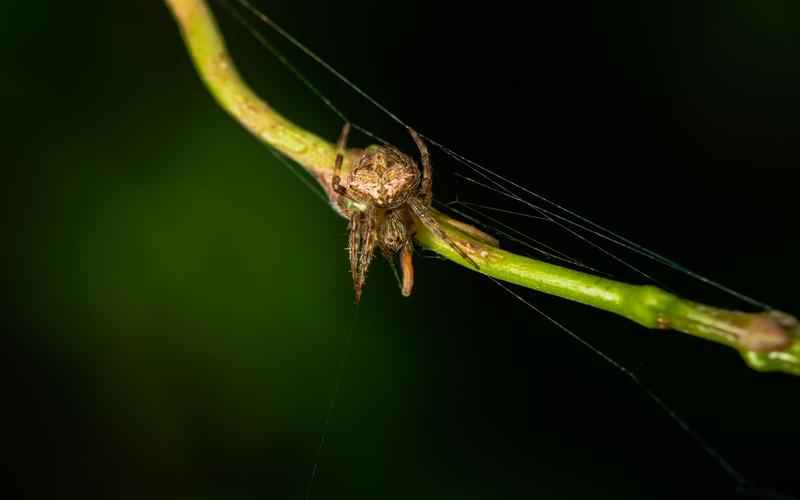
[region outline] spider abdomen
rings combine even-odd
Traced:
[[[415,191],[418,184],[420,175],[418,167],[410,157],[391,147],[375,147],[367,149],[352,170],[348,179],[348,188],[359,200],[381,208],[394,208],[404,204]]]

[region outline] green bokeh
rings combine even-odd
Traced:
[[[355,308],[345,252],[346,224],[217,106],[196,76],[167,9],[158,2],[126,2],[6,2],[0,9],[5,68],[0,79],[0,94],[8,109],[6,137],[12,151],[6,184],[8,273],[10,286],[9,343],[23,353],[17,386],[24,423],[15,457],[27,487],[37,490],[65,483],[89,497],[302,498],[324,428],[328,434],[313,498],[459,498],[560,497],[633,498],[661,493],[652,483],[670,476],[620,444],[637,424],[670,442],[687,438],[599,359],[477,277],[419,255],[417,289],[410,300],[400,298],[392,273],[379,261],[370,272],[362,306]],[[740,102],[745,113],[766,99],[796,95],[797,89],[775,88],[773,81],[798,82],[787,54],[796,56],[794,7],[772,13],[782,2],[739,3],[733,12],[708,2],[698,25],[724,11],[715,32],[689,25],[676,46],[663,36],[642,72],[658,82],[643,83],[649,91],[675,95],[679,111],[701,99],[711,110]],[[643,347],[665,381],[659,388],[694,410],[692,416],[730,454],[732,436],[748,445],[770,436],[740,431],[750,414],[720,423],[717,418],[740,410],[734,388],[768,398],[788,389],[788,381],[764,388],[732,354],[686,340],[667,347],[625,322],[558,306],[542,298],[548,312],[559,311],[578,332],[612,332],[633,347],[614,345],[627,361],[640,360],[633,352]],[[283,112],[329,138],[341,125],[272,58],[256,46],[229,20],[222,20],[248,79]],[[334,65],[375,91],[393,96],[391,74],[362,63],[392,49],[411,65],[418,53],[394,46],[379,24],[364,21],[392,13],[405,27],[424,22],[424,2],[396,6],[367,2],[309,4],[364,27],[379,42],[364,45],[359,57],[342,55]],[[323,14],[303,20],[289,1],[269,4],[290,25],[314,24],[308,42],[318,48],[331,38],[353,48],[365,33],[329,24]],[[711,484],[728,484],[690,443],[677,445],[680,458]],[[690,374],[703,373],[710,387],[728,395],[716,408],[702,409],[704,393],[683,395]],[[643,8],[627,15],[656,20],[648,34],[674,28],[686,13],[677,8],[669,15]],[[748,129],[710,112],[710,123],[730,125],[731,136],[699,135],[697,141],[709,147],[746,134]],[[619,28],[631,26],[626,17],[603,11],[596,22]],[[688,375],[672,373],[669,351],[686,359]],[[709,124],[679,116],[691,136]],[[337,379],[341,385],[329,423],[324,424]],[[676,91],[688,82],[701,82],[688,97]],[[704,39],[710,55],[687,54]],[[771,126],[778,128],[791,113],[781,108]],[[637,47],[621,56],[636,69]],[[620,408],[611,418],[594,412],[604,407]],[[714,83],[720,74],[728,84],[722,93]],[[716,362],[720,373],[702,371]]]

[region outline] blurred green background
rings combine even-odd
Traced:
[[[736,498],[735,483],[625,378],[486,280],[419,253],[415,296],[403,300],[385,263],[375,261],[359,308],[354,307],[345,251],[346,225],[216,105],[194,72],[169,11],[159,2],[5,2],[0,9],[4,68],[0,82],[5,111],[7,328],[7,457],[17,484],[32,497],[54,491],[109,498],[303,498],[323,428],[327,433],[311,498]],[[550,5],[530,14],[511,4],[471,7],[459,4],[285,1],[254,2],[391,109],[444,143],[721,281],[797,314],[796,188],[800,7],[794,2],[626,2],[583,10]],[[797,380],[749,372],[733,352],[694,340],[651,333],[605,314],[531,294],[525,296],[632,368],[755,483],[792,491],[796,465],[783,458],[796,450]],[[215,3],[224,31],[244,75],[281,113],[328,138],[336,137],[340,122]],[[358,122],[408,147],[405,133],[288,46],[288,57]],[[439,152],[437,193],[460,194]],[[690,282],[689,294],[741,307]],[[324,424],[337,379],[342,382],[330,420]]]

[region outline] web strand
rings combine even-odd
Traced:
[[[307,188],[314,193],[316,197],[322,201],[324,205],[329,206],[329,201],[326,195],[321,190],[318,184],[314,183],[306,176],[298,171],[298,169],[292,166],[289,162],[280,152],[269,146],[270,153],[289,171]]]
[[[680,264],[644,247],[577,213],[509,179],[498,174],[479,164],[460,155],[427,137],[425,138],[437,146],[456,160],[476,171],[504,182],[528,195],[540,200],[560,211],[586,224],[586,227],[576,221],[569,221],[569,223],[578,226],[603,238],[616,243],[636,253],[667,266],[739,299],[751,305],[765,309],[772,309],[769,305],[732,289],[691,270]],[[535,205],[519,197],[515,198],[537,211],[542,212],[542,208]],[[551,211],[544,211],[548,214],[555,214]],[[569,220],[563,216],[559,216],[560,219]]]
[[[461,155],[439,142],[423,134],[418,134],[430,144],[479,176],[482,181],[461,175],[464,179],[523,205],[535,214],[514,213],[543,220],[553,224],[574,237],[592,246],[609,257],[625,265],[649,280],[655,282],[652,277],[577,232],[582,231],[615,244],[627,250],[668,267],[756,307],[769,308],[768,305],[701,275],[563,206]],[[691,437],[718,466],[735,481],[740,491],[748,491],[749,483],[730,463],[682,418],[640,380],[636,374],[624,366],[497,280],[489,278],[508,293],[577,341],[626,376],[655,403],[684,432]],[[247,0],[234,0],[241,6],[379,110],[396,123],[408,129],[408,124],[330,65]],[[228,0],[219,0],[228,7],[243,26],[333,112],[343,121],[351,123],[353,128],[384,144],[389,143],[363,127],[355,124],[306,78],[273,46],[230,5]],[[325,444],[329,422],[338,398],[346,354],[350,349],[353,334],[351,329],[345,351],[340,360],[340,368],[323,426],[323,430],[306,493],[306,499],[310,498],[312,487],[317,474],[320,456]],[[583,265],[559,251],[560,256],[551,253],[550,258],[561,259],[573,265]],[[543,252],[529,241],[534,250]],[[528,239],[514,238],[520,242]]]
[[[571,235],[601,252],[616,261],[635,272],[644,278],[653,282],[666,289],[667,287],[648,274],[638,268],[575,231],[567,227],[560,220],[567,221],[564,217],[530,203],[516,195],[510,193],[500,187],[495,188],[469,177],[456,173],[455,175],[467,181],[526,205],[540,213],[547,221],[552,223]]]
[[[494,278],[487,277],[516,299],[551,322],[555,326],[561,330],[626,376],[643,392],[688,435],[736,482],[738,488],[749,484],[741,474],[712,446],[654,392],[641,381],[636,374],[621,364],[561,323],[531,303],[515,292],[509,287]]]
[[[522,200],[521,195],[526,195],[537,199],[563,214],[556,218],[569,220],[569,224],[582,228],[642,256],[666,266],[719,290],[755,307],[770,309],[769,305],[744,294],[702,275],[635,242],[618,234],[603,226],[491,170],[484,166],[457,153],[440,142],[424,134],[418,133],[426,141],[466,167],[492,180],[506,184],[502,189],[512,195],[511,187],[521,193],[516,196]],[[408,128],[408,124],[332,66],[247,0],[234,0],[257,18],[388,117],[403,127]],[[350,121],[333,103],[306,78],[273,46],[256,30],[245,21],[241,21],[243,25],[283,64],[332,111],[344,121]],[[353,123],[353,128],[384,144],[389,143],[362,126]],[[609,252],[598,247],[600,251],[630,267],[631,266]],[[521,201],[538,211],[542,209],[525,200]],[[651,277],[635,268],[634,269],[645,277],[654,281]],[[218,0],[227,4],[229,0]],[[549,210],[547,214],[554,214],[553,210]],[[567,230],[575,236],[580,236]]]
[[[319,441],[314,457],[314,462],[309,476],[304,499],[310,500],[312,494],[313,486],[317,477],[322,454],[325,446],[332,416],[335,410],[341,388],[342,378],[347,359],[349,358],[352,348],[354,333],[358,324],[360,308],[356,304],[354,321],[347,335],[342,349],[340,352],[336,370],[335,371],[335,381],[333,390],[330,397],[328,406],[326,410]]]
[[[221,3],[242,26],[249,31],[256,41],[264,47],[325,105],[344,122],[350,123],[352,129],[359,131],[367,136],[384,144],[389,144],[389,142],[351,120],[324,94],[275,47],[237,10],[231,5],[230,0],[215,0]],[[332,67],[319,58],[297,40],[268,17],[245,0],[235,0],[256,17],[269,26],[324,68],[342,81],[348,86],[357,90],[359,94],[368,99],[374,104],[378,104]],[[386,109],[378,105],[381,111],[388,113]]]
[[[470,204],[456,201],[445,205],[449,210],[471,222],[511,241],[516,242],[548,259],[555,261],[559,261],[578,268],[582,268],[597,274],[608,274],[587,265],[552,247],[488,215],[481,213]],[[496,226],[492,226],[481,221],[479,218],[469,214],[455,207],[460,205],[466,209],[478,214]],[[502,227],[507,230],[498,229],[498,227]]]

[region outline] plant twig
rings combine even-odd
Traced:
[[[800,376],[800,326],[794,317],[775,311],[753,313],[725,310],[699,304],[666,292],[654,286],[626,284],[517,255],[500,249],[493,240],[467,224],[437,213],[436,217],[451,239],[480,265],[479,272],[498,279],[616,313],[649,328],[671,329],[730,346],[738,350],[750,367],[763,371],[780,371]],[[288,121],[254,93],[240,77],[228,53],[213,16],[204,0],[165,0],[177,20],[193,61],[200,75],[220,105],[256,137],[295,161],[318,179],[335,208],[335,195],[330,186],[336,152],[334,145]],[[477,270],[446,243],[419,224],[415,237],[421,245],[471,270]],[[360,150],[350,149],[342,167],[345,175]]]

